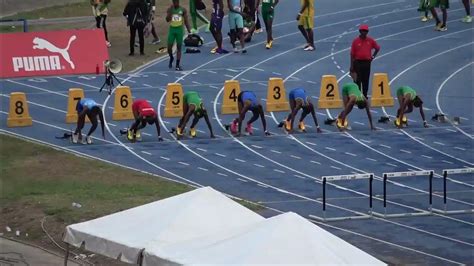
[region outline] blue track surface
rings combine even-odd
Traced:
[[[374,211],[383,213],[381,175],[385,172],[417,170],[435,170],[433,207],[442,209],[442,180],[439,175],[442,169],[473,167],[473,25],[459,22],[465,11],[459,1],[453,1],[449,11],[448,32],[433,32],[433,22],[421,23],[416,1],[402,0],[385,2],[373,0],[340,1],[316,0],[315,36],[316,52],[302,51],[303,38],[296,28],[295,16],[298,11],[298,1],[281,1],[276,11],[274,49],[264,50],[265,33],[254,36],[246,55],[238,54],[216,56],[206,53],[214,44],[208,43],[201,54],[183,55],[184,72],[167,71],[167,59],[160,60],[136,73],[118,75],[130,86],[134,97],[149,99],[163,111],[164,89],[169,82],[180,82],[186,90],[199,90],[209,112],[217,139],[209,139],[206,124],[200,121],[198,138],[175,141],[171,135],[164,133],[166,142],[156,143],[156,132],[148,127],[141,143],[129,144],[119,133],[119,129],[130,125],[130,121],[111,121],[113,100],[97,90],[103,82],[102,77],[84,76],[5,80],[1,80],[1,131],[41,141],[71,151],[194,185],[209,185],[228,194],[260,203],[276,211],[294,211],[306,217],[323,217],[321,176],[368,172],[376,175],[374,182]],[[430,129],[423,128],[418,113],[410,114],[410,126],[402,130],[395,129],[392,124],[377,124],[379,131],[370,132],[365,112],[354,110],[350,115],[352,130],[342,134],[334,127],[323,125],[324,134],[309,133],[287,136],[275,126],[287,113],[267,113],[267,123],[275,135],[263,138],[261,130],[256,130],[256,136],[234,139],[222,127],[234,117],[220,114],[223,81],[234,78],[240,80],[242,89],[253,90],[262,99],[266,98],[266,85],[269,77],[284,77],[287,91],[295,87],[303,87],[314,97],[319,96],[320,76],[327,74],[337,75],[341,82],[347,82],[350,44],[360,23],[370,24],[370,35],[377,39],[382,48],[378,58],[372,63],[372,72],[387,72],[391,79],[392,95],[400,85],[409,85],[417,89],[425,103],[427,118],[441,111],[450,117],[462,116],[461,126],[432,122]],[[382,260],[393,263],[453,264],[474,263],[474,216],[470,214],[394,218],[378,218],[320,223],[323,227]],[[75,126],[64,123],[68,88],[83,87],[87,96],[104,104],[107,122],[107,141],[96,139],[94,145],[74,145],[53,137]],[[328,203],[326,217],[359,216],[368,212],[368,180],[328,182],[327,191]],[[388,213],[420,212],[428,209],[428,177],[393,178],[388,184]],[[449,210],[472,209],[474,204],[473,175],[458,175],[448,180],[448,206]],[[29,128],[7,128],[8,96],[13,90],[27,93],[34,126]],[[318,110],[318,118],[321,123],[329,116],[336,117],[338,110]],[[177,119],[163,119],[162,126],[168,130],[176,125]],[[374,108],[374,120],[384,114],[382,109]],[[394,116],[395,108],[386,108],[385,112]],[[205,35],[206,41],[213,39],[210,35]]]

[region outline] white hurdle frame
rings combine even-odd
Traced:
[[[447,169],[443,170],[443,199],[444,209],[442,210],[437,209],[433,209],[433,213],[434,212],[442,214],[457,214],[470,213],[474,213],[474,209],[454,210],[447,211],[447,179],[448,175],[463,174],[470,174],[474,173],[474,168],[459,168],[457,169]]]
[[[422,216],[431,215],[433,211],[432,208],[432,183],[434,172],[433,170],[423,170],[419,171],[413,171],[399,172],[383,173],[383,197],[384,213],[382,214],[377,212],[373,212],[373,215],[378,217],[387,218],[407,217],[410,216]],[[428,211],[414,212],[387,214],[387,208],[386,201],[387,191],[386,186],[388,178],[405,177],[413,177],[416,176],[429,176],[429,204]]]
[[[309,215],[311,218],[326,222],[327,221],[339,221],[346,220],[363,219],[367,219],[372,217],[372,200],[373,198],[372,193],[373,181],[374,173],[367,173],[365,174],[358,174],[344,175],[326,176],[322,176],[323,184],[322,188],[323,190],[323,202],[322,206],[323,208],[323,216],[322,218],[318,216],[313,215]],[[329,218],[326,217],[326,183],[333,181],[354,180],[358,180],[360,179],[369,179],[369,207],[368,214],[366,215],[348,216]]]

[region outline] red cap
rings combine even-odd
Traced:
[[[363,24],[359,26],[359,31],[369,31],[369,28],[367,24]]]

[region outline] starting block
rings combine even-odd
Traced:
[[[335,176],[323,176],[322,179],[323,180],[322,184],[323,204],[322,203],[323,211],[323,218],[313,215],[308,215],[312,218],[322,221],[339,221],[344,220],[363,219],[367,219],[372,217],[373,196],[372,195],[373,181],[374,173],[368,173],[364,174],[339,175]],[[342,217],[326,218],[326,186],[327,182],[351,181],[352,180],[359,180],[362,179],[369,179],[369,209],[367,215],[347,216]]]
[[[114,108],[112,116],[113,121],[114,120],[130,120],[134,119],[131,101],[132,103],[132,97],[130,87],[126,86],[120,86],[116,88],[114,100]]]
[[[184,95],[183,92],[182,85],[178,83],[169,83],[167,86],[166,98],[164,114],[164,117],[170,118],[171,117],[182,117],[183,115],[183,105],[182,100]]]
[[[289,103],[286,97],[286,93],[283,80],[282,78],[270,78],[268,82],[266,109],[267,112],[284,111],[289,111]]]
[[[432,118],[432,120],[437,121],[441,123],[445,123],[447,118],[445,114],[439,113],[435,114]]]
[[[25,93],[21,92],[12,92],[10,95],[9,107],[9,111],[7,121],[7,127],[19,127],[32,126],[32,119],[29,114],[28,104],[27,102]]]
[[[221,114],[238,114],[238,95],[241,93],[239,81],[235,80],[226,80],[224,86],[224,90],[222,103],[221,110]]]
[[[386,73],[375,73],[373,77],[372,84],[372,88],[371,107],[389,107],[394,106],[394,100],[391,95],[391,91],[389,83],[388,74]]]
[[[465,174],[473,174],[474,172],[474,168],[461,168],[459,169],[449,169],[443,170],[443,199],[444,209],[442,210],[437,209],[433,209],[433,213],[434,212],[442,214],[455,214],[470,213],[474,213],[474,209],[456,210],[452,210],[448,211],[447,208],[447,183],[448,175]],[[458,182],[455,180],[453,180],[453,182]]]
[[[343,103],[340,97],[338,83],[335,75],[324,75],[322,77],[320,91],[320,95],[318,101],[318,109],[334,109],[343,107]]]
[[[412,216],[424,216],[432,214],[432,197],[433,193],[432,190],[433,186],[432,183],[434,172],[433,170],[426,170],[422,171],[415,171],[401,172],[383,173],[383,201],[384,213],[373,212],[374,216],[386,218],[390,217],[391,218],[403,217]],[[387,205],[386,201],[387,193],[387,182],[388,178],[407,177],[415,177],[418,176],[429,176],[429,204],[428,211],[414,212],[387,214]]]

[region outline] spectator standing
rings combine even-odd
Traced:
[[[369,29],[368,25],[362,24],[359,28],[360,35],[354,39],[352,43],[350,56],[351,56],[350,72],[355,82],[359,87],[366,99],[367,95],[369,86],[370,73],[371,69],[371,64],[372,60],[376,57],[380,49],[380,47],[374,39],[368,36]]]
[[[223,39],[222,34],[222,25],[224,14],[224,7],[223,0],[213,0],[213,5],[210,24],[210,30],[216,42],[216,47],[211,50],[211,53],[224,54],[229,52],[225,50],[224,50],[222,46]]]
[[[130,28],[130,51],[129,55],[132,56],[134,55],[134,46],[136,34],[138,32],[140,50],[140,54],[144,56],[144,29],[147,22],[147,16],[148,12],[147,7],[145,0],[129,0],[126,5],[123,14],[127,19],[127,24]]]
[[[314,25],[314,0],[301,0],[301,7],[300,11],[297,16],[298,25],[298,29],[300,30],[304,37],[307,43],[304,47],[304,51],[315,51],[313,29]]]
[[[436,23],[435,30],[438,31],[447,31],[447,23],[446,25],[447,19],[447,9],[449,9],[449,0],[429,0],[431,1],[430,5],[430,9],[434,19],[435,19]],[[443,19],[442,23],[440,20],[437,13],[436,8],[440,8],[442,12]]]
[[[96,22],[96,26],[97,28],[101,28],[101,26],[104,30],[104,31],[106,42],[107,47],[111,47],[111,44],[108,38],[108,33],[106,25],[106,21],[108,13],[108,4],[109,4],[111,0],[91,0],[92,9]]]
[[[152,30],[150,30],[153,37],[153,40],[149,43],[152,44],[158,44],[160,43],[160,39],[156,32],[155,26],[154,23],[154,19],[156,8],[156,1],[154,0],[147,0],[148,10],[149,11],[148,15],[148,19],[151,29]]]
[[[166,18],[166,22],[170,23],[167,42],[168,44],[167,49],[169,56],[169,67],[171,70],[174,59],[172,49],[175,42],[176,44],[176,53],[177,57],[175,69],[177,72],[182,70],[180,63],[182,51],[182,47],[184,35],[184,28],[185,26],[189,35],[190,32],[190,28],[188,20],[188,14],[185,8],[180,6],[179,0],[172,0],[173,4],[168,8]]]
[[[473,22],[472,21],[472,19],[470,9],[470,0],[462,0],[464,6],[466,11],[466,15],[462,20],[462,22],[469,23]]]
[[[199,33],[199,31],[197,25],[197,19],[201,20],[204,24],[207,24],[206,29],[205,31],[208,32],[209,30],[209,22],[202,14],[197,11],[201,7],[205,7],[204,3],[200,0],[189,0],[189,11],[191,15],[192,26],[191,33],[195,34]]]

